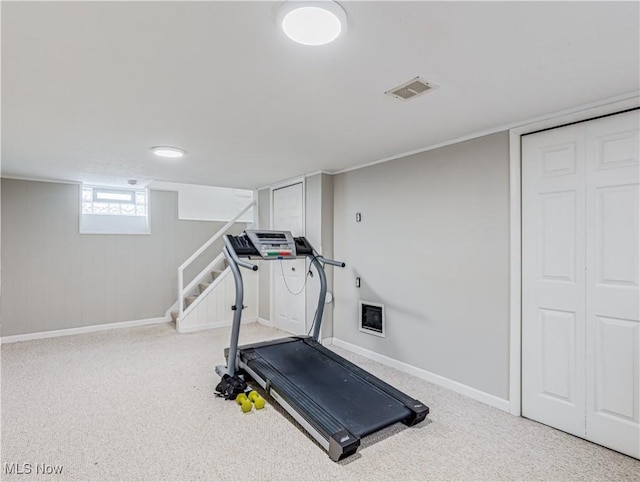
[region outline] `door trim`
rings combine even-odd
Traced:
[[[274,217],[274,191],[297,184],[302,184],[302,216],[303,236],[306,235],[306,176],[302,176],[300,177],[286,180],[273,184],[269,188],[270,206],[269,229],[273,229]],[[270,294],[270,305],[269,314],[271,323],[274,323],[275,293],[275,263],[271,262],[269,264]],[[306,296],[306,287],[304,294],[305,300],[304,320],[305,330],[307,329]]]
[[[522,202],[521,177],[522,160],[521,155],[521,136],[545,129],[560,127],[566,124],[589,120],[598,117],[640,107],[640,97],[636,94],[628,99],[595,106],[587,106],[576,111],[553,114],[544,119],[514,128],[509,130],[509,173],[510,195],[510,315],[509,382],[509,411],[512,415],[521,416],[521,410],[522,398],[521,394],[522,384],[521,374],[522,362],[521,356],[522,348],[522,256],[521,241],[522,217],[521,206]]]

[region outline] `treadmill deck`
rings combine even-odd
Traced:
[[[323,353],[324,347],[311,346],[302,339],[286,339],[279,343],[253,347],[254,355],[247,363],[259,376],[263,372],[276,372],[285,379],[279,384],[289,386],[293,385],[313,401],[355,436],[362,437],[397,422],[407,419],[411,416],[411,411],[401,402],[365,380],[352,370]],[[265,361],[270,367],[266,371]]]

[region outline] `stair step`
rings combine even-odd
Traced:
[[[211,281],[205,281],[198,284],[198,293],[193,295],[187,296],[184,299],[184,307],[185,309],[191,305],[199,295],[203,293],[213,282],[218,277],[222,274],[228,265],[225,258],[223,269],[211,270]],[[172,312],[172,320],[176,321],[177,317],[177,312]]]

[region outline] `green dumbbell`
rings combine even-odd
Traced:
[[[264,398],[260,396],[260,395],[257,391],[253,390],[249,393],[248,397],[250,401],[254,404],[257,410],[264,408],[266,402]]]
[[[236,398],[236,403],[238,403],[241,407],[242,411],[245,413],[251,411],[252,407],[252,403],[247,397],[245,393],[240,393]]]

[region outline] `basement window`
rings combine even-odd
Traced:
[[[93,186],[82,186],[80,198],[80,234],[150,234],[148,215],[149,211],[149,194],[147,189],[140,189],[113,188]]]

